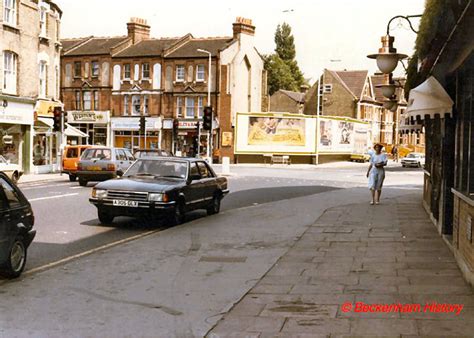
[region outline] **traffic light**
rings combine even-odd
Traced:
[[[62,112],[60,109],[56,108],[53,111],[53,131],[56,132],[60,132],[61,130],[61,126]]]
[[[211,106],[206,106],[205,108],[204,106],[203,117],[203,129],[206,130],[211,130],[212,128],[213,111]]]
[[[144,116],[141,116],[140,119],[140,124],[139,129],[140,127],[140,132],[141,134],[145,134],[145,128],[146,120]]]

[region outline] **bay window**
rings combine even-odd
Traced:
[[[132,95],[132,115],[141,115],[141,99],[140,95]]]
[[[203,97],[198,97],[198,117],[201,118],[203,117]]]
[[[83,94],[83,110],[91,110],[91,92],[89,91],[84,91]]]
[[[176,117],[179,118],[183,116],[183,98],[181,97],[177,97],[176,100]]]
[[[129,115],[129,97],[128,95],[124,95],[124,100],[123,115]]]
[[[94,110],[99,110],[99,91],[95,90],[97,91],[94,91],[94,101],[93,106],[94,104]]]

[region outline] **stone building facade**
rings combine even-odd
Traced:
[[[59,100],[60,54],[60,26],[62,13],[60,9],[54,2],[47,0],[5,0],[0,2],[1,23],[0,28],[0,109],[2,113],[0,117],[0,154],[12,162],[21,165],[23,172],[48,172],[58,169],[58,151],[60,141],[52,131],[54,109],[60,109],[62,105]]]
[[[238,18],[233,25],[233,35],[228,37],[197,38],[190,34],[176,38],[150,38],[150,27],[145,20],[133,17],[127,25],[127,35],[120,37],[73,39],[62,40],[64,46],[61,70],[63,82],[61,89],[67,115],[100,116],[109,116],[109,122],[102,120],[107,130],[106,144],[127,147],[131,149],[148,148],[160,148],[178,153],[195,156],[198,151],[202,156],[206,155],[209,142],[208,134],[201,129],[203,108],[210,104],[213,108],[215,118],[213,138],[214,157],[233,156],[233,131],[236,111],[261,111],[266,89],[262,83],[267,80],[262,59],[255,48],[254,39],[255,28],[249,19]],[[94,143],[94,132],[79,123],[78,128],[90,136],[75,140],[81,143]],[[139,116],[146,116],[146,137],[139,132]],[[76,68],[80,69],[81,76],[72,76]],[[93,69],[98,69],[96,78],[91,76]],[[208,102],[208,86],[210,82],[210,102]],[[88,105],[83,104],[85,91]],[[209,53],[211,65],[209,77]],[[102,123],[100,129],[105,130]],[[98,104],[94,105],[96,97]]]

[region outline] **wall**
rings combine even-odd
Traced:
[[[344,116],[353,118],[357,118],[356,108],[357,108],[356,102],[354,96],[329,72],[325,70],[323,83],[326,85],[328,84],[332,84],[332,93],[323,93],[322,115],[337,116]]]
[[[300,105],[300,104],[295,101],[285,94],[280,91],[276,91],[270,98],[270,111],[275,112],[280,112],[299,113],[301,112]]]

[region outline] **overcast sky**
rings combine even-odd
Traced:
[[[54,0],[63,9],[62,28],[62,37],[103,36],[126,35],[126,22],[133,16],[145,18],[151,26],[152,37],[170,37],[181,36],[189,32],[196,37],[219,36],[232,36],[232,23],[238,15],[252,19],[256,28],[255,45],[263,55],[274,51],[274,34],[277,24],[284,22],[290,23],[295,39],[298,63],[307,78],[316,79],[324,68],[335,69],[367,69],[372,72],[376,71],[375,61],[366,58],[367,54],[376,52],[380,45],[380,37],[385,34],[387,24],[390,18],[396,15],[422,14],[424,7],[424,0],[296,0],[289,1],[277,0],[241,0],[237,1],[217,0],[184,0],[179,1],[125,0]],[[395,45],[399,52],[411,55],[416,35],[410,31],[406,22],[393,21],[391,33],[396,38]],[[403,74],[403,68],[399,66],[396,73]],[[415,18],[416,28],[419,21]]]

